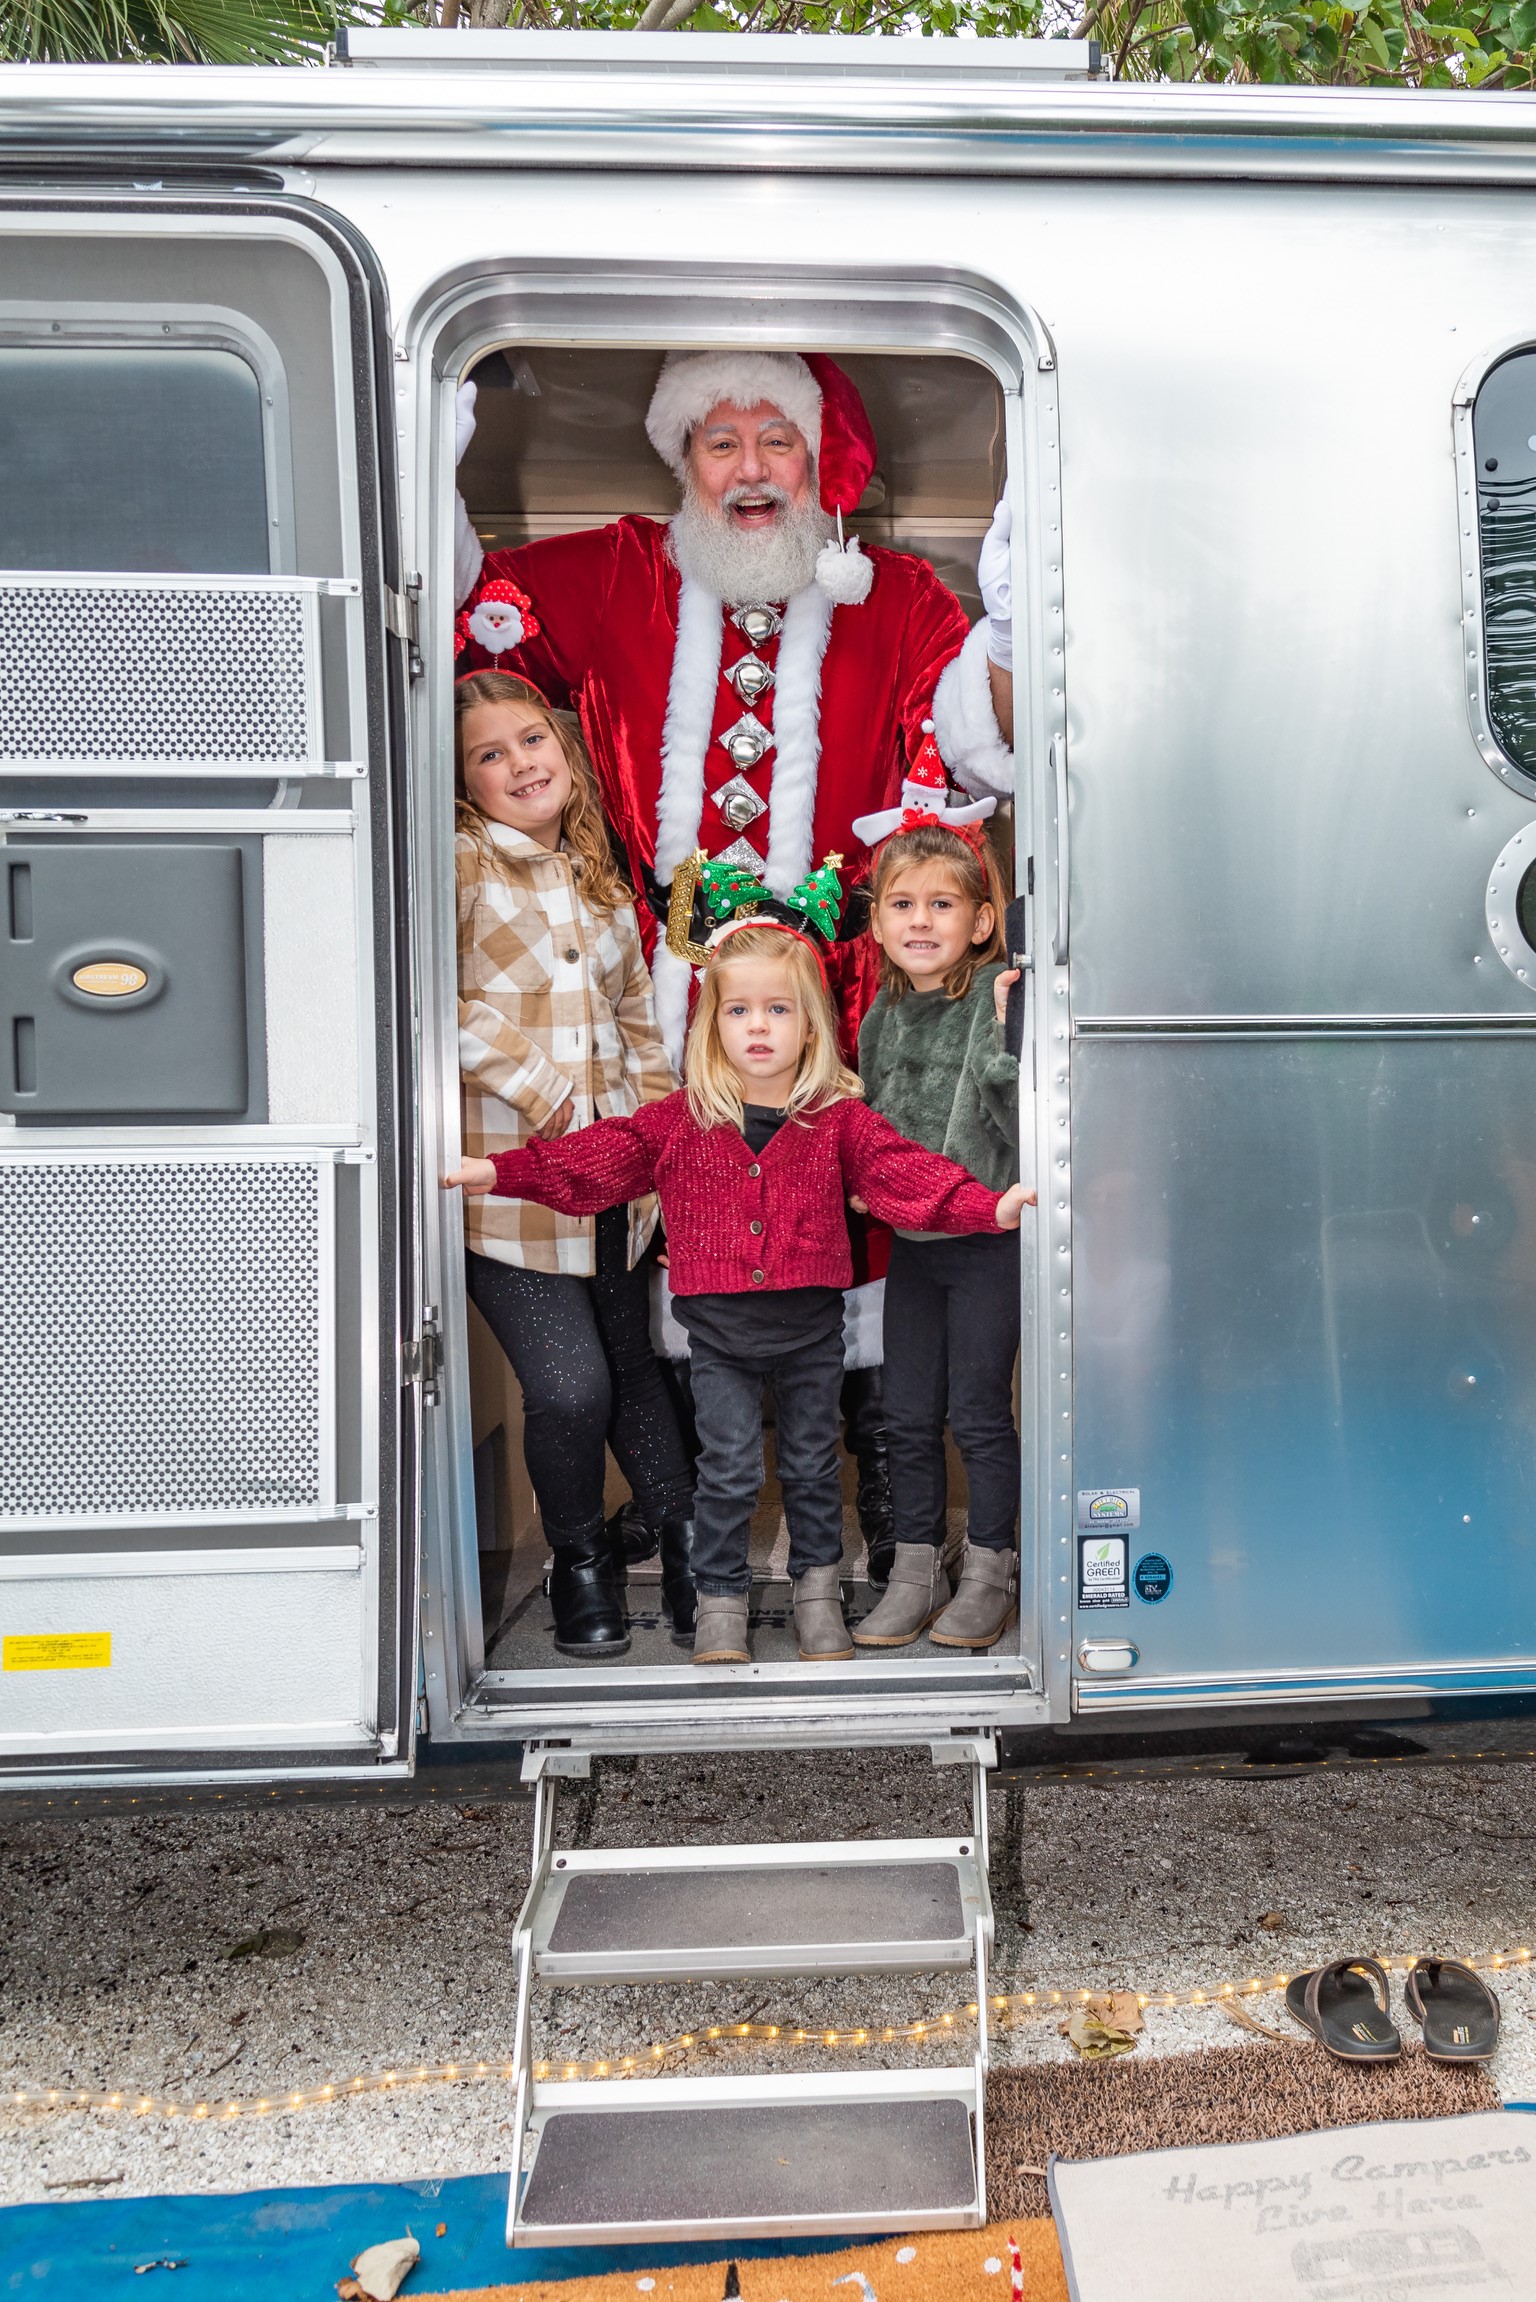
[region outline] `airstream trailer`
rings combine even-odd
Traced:
[[[1520,97],[1115,87],[1091,44],[389,32],[312,71],[24,69],[0,71],[0,951],[0,1636],[0,1764],[11,1787],[401,1776],[417,1744],[521,1749],[540,1796],[535,1894],[518,1934],[523,2013],[531,1981],[955,1964],[986,1984],[985,1798],[965,1839],[875,1850],[907,1880],[870,1921],[870,1849],[820,1850],[821,1914],[776,1945],[666,1913],[657,1941],[616,1932],[600,1854],[551,1872],[552,1783],[606,1750],[918,1743],[981,1774],[1006,1729],[1354,1711],[1536,1693],[1536,1170],[1526,1118],[1536,1026],[1536,135]],[[460,1205],[437,1182],[459,1151],[450,736],[455,389],[478,380],[482,426],[460,476],[482,538],[508,544],[672,506],[640,423],[667,350],[732,343],[830,350],[857,379],[881,443],[860,532],[928,558],[976,613],[975,553],[998,495],[1014,505],[1017,787],[1010,832],[1030,983],[1024,1105],[1040,1202],[1024,1240],[1020,1622],[994,1649],[802,1665],[782,1635],[772,1525],[759,1550],[762,1639],[751,1665],[700,1673],[658,1634],[637,1574],[632,1653],[599,1669],[553,1653],[511,1375],[465,1303]],[[981,2217],[976,2073],[709,2083],[709,2117],[837,2113],[819,2198],[683,2199],[667,2228],[847,2228]],[[662,2226],[634,2209],[644,2106],[696,2119],[701,2102],[614,2088],[611,2196],[583,2202],[569,2106],[520,2071],[524,2112],[548,2139],[528,2196],[541,2233]],[[916,2155],[939,2171],[913,2207],[867,2184]],[[789,1894],[805,1849],[748,1863]],[[652,1865],[685,1899],[700,1866],[673,1852]]]

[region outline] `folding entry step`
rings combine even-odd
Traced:
[[[971,1761],[974,1831],[961,1838],[615,1850],[554,1850],[555,1774],[587,1770],[582,1756],[529,1749],[524,1768],[537,1782],[532,1886],[517,1923],[516,2132],[526,2137],[525,2174],[512,2180],[507,2239],[515,2245],[976,2227],[985,2222],[983,2092],[986,2063],[986,1978],[993,1926],[987,1879],[985,1770],[995,1763],[995,1741],[981,1736],[962,1750],[935,1749],[935,1755]],[[573,1986],[915,1971],[955,1974],[978,2009],[979,2052],[971,2066],[756,2075],[745,2061],[728,2076],[535,2082],[529,2053],[533,1983]]]
[[[534,2154],[511,2239],[514,2244],[563,2244],[707,2236],[731,2237],[976,2227],[985,2219],[980,2180],[983,2076],[979,2057],[972,2069],[539,2084],[532,2092]]]
[[[988,1910],[984,1869],[970,1839],[570,1852],[555,1855],[531,1920],[535,1972],[544,1981],[602,1984],[884,1971],[967,1971],[974,1965],[976,1929]]]

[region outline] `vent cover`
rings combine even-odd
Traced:
[[[0,1515],[63,1515],[305,1506],[322,1500],[321,1336],[329,1324],[329,1278],[321,1241],[328,1177],[311,1161],[0,1164]]]
[[[277,580],[219,583],[89,577],[45,580],[10,576],[0,579],[0,763],[74,767],[296,768],[320,756],[316,665],[318,620],[314,586]]]

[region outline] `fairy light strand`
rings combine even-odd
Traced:
[[[512,2080],[516,2071],[510,2059],[401,2065],[324,2084],[258,2096],[179,2100],[140,2090],[95,2091],[82,2088],[0,2088],[0,2107],[27,2114],[87,2110],[215,2124],[285,2115],[370,2095],[396,2093],[424,2086]],[[828,2026],[733,2022],[701,2026],[627,2055],[581,2060],[541,2059],[530,2066],[534,2080],[583,2081],[637,2077],[697,2051],[735,2044],[836,2048],[941,2042],[977,2019],[978,2008],[974,2002],[906,2023]],[[1252,1999],[1283,1991],[1292,1978],[1288,1972],[1175,1991],[1135,1992],[1137,2007],[1147,2011],[1175,2010]],[[1072,1989],[1042,1988],[987,1997],[989,2023],[996,2029],[1081,2007],[1108,1993],[1079,1986]],[[1531,1948],[1465,1956],[1458,1962],[1475,1971],[1502,1971],[1531,1965]],[[1408,1972],[1420,1953],[1376,1953],[1386,1971]]]

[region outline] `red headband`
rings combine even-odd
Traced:
[[[803,944],[815,958],[825,988],[830,989],[826,966],[822,953],[811,936],[776,918],[756,916],[747,914],[729,921],[721,928],[711,942],[709,959],[712,964],[719,956],[726,940],[737,931],[752,928],[770,929]]]

